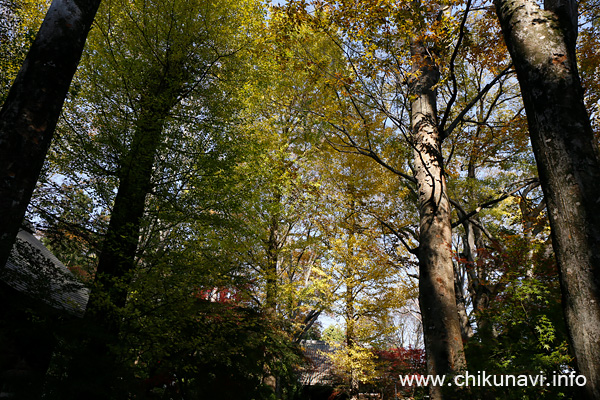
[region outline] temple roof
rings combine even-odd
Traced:
[[[11,254],[5,268],[0,268],[0,280],[14,289],[32,298],[41,300],[55,309],[79,317],[83,316],[89,297],[89,291],[82,283],[78,281],[68,268],[61,262],[33,235],[31,230],[25,225],[18,233],[16,241],[12,249]]]
[[[332,372],[333,365],[329,356],[328,353],[333,353],[334,350],[327,342],[318,340],[302,340],[300,344],[305,355],[309,358],[310,362],[309,366],[305,368],[301,371],[301,382],[304,386],[319,385],[327,385],[331,384],[333,379]]]

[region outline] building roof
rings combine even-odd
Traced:
[[[322,385],[328,385],[332,383],[333,377],[332,371],[333,365],[328,353],[333,353],[334,350],[327,342],[318,340],[302,340],[300,343],[302,349],[304,353],[310,361],[309,365],[301,371],[300,380],[303,386]]]
[[[0,268],[0,279],[10,287],[35,299],[41,300],[55,309],[79,317],[83,316],[89,297],[89,290],[80,282],[74,276],[63,263],[58,260],[32,233],[28,228],[24,227],[18,233],[16,241],[12,249],[11,254],[5,268]]]

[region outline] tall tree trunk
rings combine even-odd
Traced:
[[[264,312],[270,318],[276,318],[277,314],[277,308],[279,287],[278,282],[278,265],[280,244],[278,240],[279,230],[279,219],[280,217],[279,208],[282,196],[277,189],[272,202],[274,207],[273,212],[268,230],[269,235],[265,243],[266,249],[266,256],[264,272],[266,278]],[[271,388],[276,398],[280,398],[278,383],[278,377],[274,375],[267,364],[264,365],[265,373],[263,383]]]
[[[494,288],[488,282],[488,272],[484,263],[476,258],[477,252],[484,247],[482,241],[480,229],[468,220],[463,223],[465,234],[464,243],[465,241],[464,251],[468,265],[469,287],[473,305],[474,313],[477,324],[478,332],[480,337],[490,339],[493,335],[492,326],[486,311],[489,307]]]
[[[454,282],[456,302],[461,330],[461,336],[464,343],[468,341],[474,334],[469,318],[467,310],[467,305],[465,293],[465,280],[461,269],[457,262],[454,266],[455,279]]]
[[[265,248],[265,263],[262,272],[265,278],[265,293],[264,312],[270,318],[277,318],[277,306],[279,299],[278,265],[280,248],[282,244],[279,239],[280,221],[281,215],[280,211],[282,196],[281,189],[276,186],[272,197],[269,202],[272,207],[268,229],[268,237],[263,241]],[[281,398],[279,381],[279,377],[274,375],[266,361],[264,367],[265,374],[263,378],[263,383],[272,389],[276,399]]]
[[[489,306],[493,290],[488,283],[488,276],[486,268],[478,259],[479,250],[484,247],[483,240],[480,228],[469,219],[465,219],[462,224],[464,229],[463,244],[463,251],[462,256],[467,265],[468,286],[472,301],[474,314],[477,324],[477,331],[480,338],[489,339],[492,337],[492,327],[488,317],[485,312]],[[462,210],[456,210],[460,219],[466,216]],[[469,171],[469,177],[474,179],[474,172]],[[477,216],[471,218],[478,222]]]
[[[354,274],[351,267],[347,270],[346,283],[346,292],[345,296],[346,308],[346,350],[348,353],[350,361],[351,360],[348,373],[348,387],[350,400],[358,400],[358,381],[356,372],[356,368],[353,368],[352,364],[356,342],[355,322],[354,299]],[[352,233],[349,241],[353,241],[354,236]],[[352,258],[352,253],[349,258]]]
[[[600,158],[583,100],[583,92],[578,74],[575,55],[575,44],[577,32],[576,2],[572,0],[557,0],[546,3],[546,10],[542,10],[534,0],[496,0],[496,9],[506,42],[515,66],[528,119],[531,140],[543,191],[546,198],[554,248],[559,268],[564,310],[578,370],[587,378],[585,393],[588,399],[600,399],[600,306],[600,214],[597,209],[600,196]]]
[[[419,285],[419,300],[423,323],[428,375],[451,375],[465,369],[466,365],[456,302],[454,283],[454,274],[451,250],[451,211],[446,189],[441,150],[441,137],[438,130],[435,86],[439,80],[439,71],[427,48],[422,43],[416,42],[411,45],[414,77],[410,83],[413,99],[411,103],[411,118],[413,139],[415,172],[418,187],[420,219],[419,243],[418,255],[420,272]],[[430,395],[432,399],[443,399],[442,387],[430,387]]]
[[[347,235],[346,244],[346,251],[344,275],[345,292],[344,297],[346,330],[345,334],[346,348],[347,355],[350,362],[348,366],[348,394],[350,400],[358,400],[359,388],[358,371],[353,365],[356,352],[357,342],[356,333],[357,311],[355,306],[357,266],[356,262],[358,222],[356,205],[357,203],[357,192],[353,183],[349,183],[346,188],[347,190],[346,194],[349,196],[348,207],[349,212],[344,219],[348,224],[346,228]]]
[[[162,136],[163,124],[170,109],[170,105],[157,109],[156,104],[148,102],[148,109],[142,110],[131,145],[130,153],[125,157],[120,169],[118,190],[112,210],[109,225],[104,239],[96,273],[97,288],[91,294],[86,317],[94,318],[107,323],[110,311],[106,307],[123,307],[126,301],[127,289],[134,266],[139,240],[140,228],[145,209],[146,197],[151,189],[151,177],[155,158]]]
[[[268,231],[269,235],[265,243],[266,251],[265,269],[264,271],[266,279],[265,298],[265,310],[267,315],[275,318],[278,298],[278,273],[277,269],[278,265],[280,245],[279,239],[280,205],[282,196],[277,188],[272,201],[273,211]]]
[[[123,157],[119,175],[120,180],[108,228],[99,258],[94,287],[91,293],[83,323],[84,338],[70,365],[69,380],[75,383],[69,396],[76,398],[97,399],[111,398],[127,392],[113,385],[123,378],[119,376],[120,366],[110,348],[117,345],[121,318],[118,310],[126,304],[127,288],[131,282],[139,240],[141,222],[145,211],[146,197],[151,189],[151,179],[155,158],[161,141],[164,122],[176,98],[175,93],[159,87],[155,93],[142,101],[140,115],[136,123],[135,133],[128,154]]]
[[[468,286],[472,301],[473,308],[473,312],[477,325],[477,332],[480,338],[486,343],[492,336],[492,326],[485,312],[489,306],[492,291],[488,282],[488,270],[483,262],[479,259],[480,255],[480,251],[484,248],[483,236],[481,228],[481,222],[478,214],[466,219],[462,223],[464,231],[463,242],[463,256],[467,265]],[[467,167],[467,178],[472,181],[477,180],[476,174],[477,170],[477,159],[479,155],[478,144],[483,133],[483,125],[478,125],[473,140],[474,142],[470,152],[469,161]],[[479,121],[485,121],[489,119],[490,109],[485,113],[481,102],[477,113]],[[474,199],[472,191],[468,190],[467,198],[470,204]],[[463,211],[457,208],[458,219],[462,219],[466,217]]]
[[[53,135],[70,83],[79,63],[86,39],[101,0],[54,0],[47,13],[41,27],[20,71],[12,86],[0,113],[0,268],[4,267],[29,203],[52,139]]]

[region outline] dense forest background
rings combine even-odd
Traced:
[[[598,315],[599,264],[591,261],[573,279],[591,287],[590,292],[568,285],[578,265],[561,254],[593,254],[599,247],[561,249],[566,226],[600,229],[593,217],[594,201],[581,218],[550,218],[548,208],[564,217],[560,204],[581,204],[555,198],[560,187],[547,182],[592,182],[599,167],[583,155],[571,155],[590,174],[582,177],[556,161],[539,161],[557,141],[545,129],[551,115],[571,123],[563,146],[597,153],[600,57],[598,5],[594,0],[578,1],[578,19],[564,10],[576,2],[556,1],[542,6],[533,1],[415,0],[314,1],[294,0],[279,5],[250,0],[172,0],[102,0],[69,88],[55,129],[50,126],[31,200],[25,200],[26,216],[47,248],[90,290],[84,318],[55,317],[27,308],[28,322],[52,336],[53,354],[47,372],[40,380],[17,383],[2,377],[5,391],[28,398],[101,399],[298,399],[310,396],[298,377],[311,365],[302,352],[304,339],[326,340],[335,351],[328,355],[334,376],[328,397],[357,399],[360,393],[378,393],[384,398],[600,398],[600,356],[597,337],[577,331],[579,326],[598,331],[592,315]],[[0,99],[3,123],[9,120],[10,91],[51,4],[29,0],[0,1]],[[588,380],[584,393],[576,386],[473,387],[460,391],[399,385],[399,374],[454,374],[468,370],[500,375],[583,373]],[[512,35],[527,19],[509,20],[523,10],[534,16],[534,44],[514,44]],[[0,157],[14,156],[28,165],[30,153],[14,151],[6,123],[2,128]],[[556,87],[566,103],[586,106],[581,115],[556,99],[543,104],[539,93]],[[567,84],[556,84],[542,73],[565,66],[558,76],[577,86],[572,99]],[[517,58],[528,49],[546,65],[540,72]],[[550,50],[554,40],[566,43],[565,51]],[[0,194],[17,191],[4,182]],[[18,329],[5,320],[2,332]],[[0,164],[10,173],[13,163]]]

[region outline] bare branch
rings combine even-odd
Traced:
[[[455,72],[455,63],[458,52],[465,34],[465,27],[469,11],[471,6],[472,0],[468,0],[466,6],[460,26],[458,39],[455,47],[451,56],[449,68],[450,75],[450,79],[452,82],[452,90],[450,99],[448,102],[447,106],[440,124],[440,131],[444,133],[444,128],[448,119],[453,105],[456,100],[457,95],[458,91],[457,82]]]
[[[467,220],[469,220],[483,209],[492,207],[498,203],[513,195],[524,188],[528,188],[532,185],[536,186],[539,185],[539,181],[536,177],[531,179],[526,181],[526,182],[515,189],[505,193],[496,199],[490,200],[482,204],[472,211],[467,213],[457,201],[450,199],[451,204],[457,209],[462,216],[457,222],[452,223],[452,229],[460,225]]]
[[[512,63],[503,70],[490,82],[472,99],[452,122],[447,129],[441,129],[442,139],[444,139],[449,136],[452,132],[458,125],[462,121],[464,117],[470,110],[491,88],[504,76],[511,72],[512,68]]]

